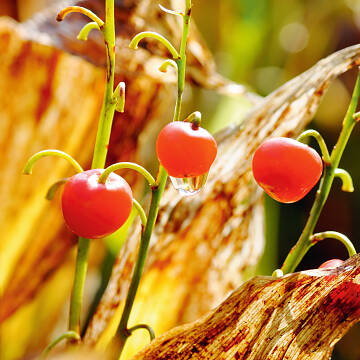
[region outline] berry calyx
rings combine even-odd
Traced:
[[[122,226],[129,216],[132,208],[132,192],[130,187],[124,179],[115,173],[111,173],[104,184],[98,181],[101,174],[104,170],[100,169],[94,169],[75,174],[65,184],[62,196],[62,210],[65,221],[70,230],[79,236],[91,239],[101,238],[112,233]]]
[[[156,144],[156,150],[159,161],[167,171],[170,176],[177,178],[195,177],[207,173],[216,157],[217,151],[217,145],[215,139],[208,131],[201,127],[188,122],[176,121],[166,125],[159,133]]]
[[[315,150],[308,146],[293,139],[283,137],[279,137],[268,140],[261,144],[254,154],[252,164],[252,168],[255,179],[268,195],[280,202],[287,203],[292,203],[301,199],[313,188],[320,178],[322,173],[323,165],[321,157]]]
[[[342,265],[344,262],[343,260],[337,259],[332,259],[325,262],[319,266],[319,269],[334,268],[335,268]]]

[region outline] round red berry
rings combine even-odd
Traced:
[[[292,139],[283,137],[268,140],[261,144],[254,154],[252,164],[252,168],[254,176],[258,184],[263,188],[266,193],[279,202],[288,203],[296,202],[301,199],[315,186],[322,174],[323,165],[321,157],[315,150],[304,144]]]
[[[166,125],[159,133],[156,144],[156,150],[159,161],[167,171],[170,176],[178,178],[195,177],[207,173],[216,157],[217,151],[217,145],[215,140],[211,134],[203,128],[195,126],[191,122],[176,121]]]
[[[94,169],[79,173],[71,177],[65,184],[62,196],[62,210],[65,221],[70,230],[79,236],[91,239],[100,238],[108,235],[112,233],[122,226],[129,216],[132,208],[132,192],[130,187],[126,181],[115,173],[111,173],[104,184],[98,182],[99,177],[103,171],[102,169]]]
[[[344,263],[344,261],[339,259],[332,259],[325,262],[319,266],[319,269],[334,268],[340,266]]]

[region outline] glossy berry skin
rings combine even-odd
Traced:
[[[132,192],[130,187],[124,179],[116,174],[111,173],[103,185],[98,182],[99,177],[103,171],[102,169],[94,169],[79,173],[71,177],[65,184],[62,196],[62,210],[65,221],[70,230],[79,236],[91,239],[101,238],[112,233],[122,226],[129,216],[132,208]]]
[[[156,144],[156,152],[159,160],[170,176],[178,178],[195,177],[207,173],[216,157],[217,151],[217,145],[215,140],[211,134],[206,130],[200,127],[194,126],[191,122],[176,121],[166,125],[159,133]]]
[[[308,146],[290,138],[279,137],[268,140],[261,144],[254,154],[252,164],[252,168],[254,176],[257,182],[264,190],[269,195],[276,200],[283,203],[293,203],[303,198],[315,185],[321,177],[323,166],[322,160],[319,154],[313,149]]]
[[[339,259],[333,259],[329,260],[320,265],[319,268],[320,269],[334,268],[340,266],[344,263],[344,261]]]

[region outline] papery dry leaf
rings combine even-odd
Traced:
[[[195,320],[221,302],[243,279],[244,271],[257,264],[264,245],[262,196],[251,174],[251,160],[253,152],[265,139],[275,136],[293,136],[298,134],[312,118],[323,94],[330,81],[360,62],[360,46],[353,46],[340,51],[319,62],[309,70],[287,83],[264,99],[248,115],[242,125],[229,128],[218,134],[219,146],[217,158],[211,169],[207,184],[201,193],[194,197],[183,197],[169,186],[161,202],[159,217],[152,238],[145,274],[142,279],[129,325],[148,322],[158,335],[179,324]],[[114,267],[110,282],[97,311],[86,333],[85,343],[101,346],[113,335],[129,285],[132,268],[136,255],[140,228],[138,225],[133,235],[123,248]],[[147,339],[136,334],[129,339],[131,349],[125,353],[125,358],[144,345]]]
[[[241,360],[275,360],[284,359],[325,360],[329,359],[336,343],[347,331],[350,327],[360,320],[360,255],[356,255],[336,269],[312,270],[291,274],[279,279],[267,277],[256,277],[248,281],[235,291],[217,308],[196,322],[175,328],[154,340],[151,344],[138,353],[132,360],[192,359],[221,360]]]

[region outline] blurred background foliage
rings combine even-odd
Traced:
[[[355,0],[194,0],[194,17],[201,34],[214,55],[221,74],[239,83],[246,84],[251,90],[265,96],[290,79],[302,73],[322,58],[342,48],[358,43],[360,39],[360,2]],[[360,249],[360,229],[358,217],[360,210],[360,166],[359,162],[360,142],[360,127],[354,133],[346,150],[341,165],[352,174],[356,191],[352,194],[341,192],[339,183],[335,183],[317,227],[317,231],[332,230],[340,231],[351,238],[356,248]],[[297,239],[305,222],[314,197],[314,191],[297,204],[280,205],[267,198],[267,245],[263,260],[257,271],[269,275],[273,269],[280,266],[286,255]],[[335,143],[340,129],[342,119],[346,110],[354,82],[354,73],[347,73],[341,78],[334,81],[326,94],[311,126],[322,133],[330,148]],[[248,102],[242,102],[237,99],[223,97],[211,92],[193,88],[187,90],[187,107],[197,107],[202,112],[208,128],[214,132],[232,122],[238,122],[249,107]],[[315,268],[328,259],[333,258],[346,258],[345,249],[335,241],[327,240],[313,248],[300,265],[301,269]],[[337,346],[332,359],[353,360],[360,359],[360,327],[356,326]],[[0,14],[8,14],[23,21],[46,4],[55,0],[18,0],[18,4],[35,2],[20,13],[16,13],[15,8],[9,3],[0,1]]]

